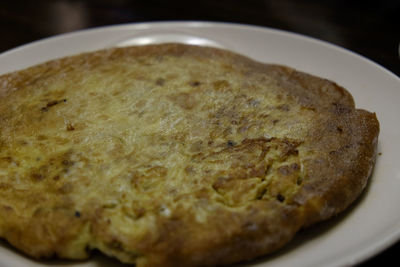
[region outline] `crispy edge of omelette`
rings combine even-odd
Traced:
[[[232,219],[232,214],[222,213],[206,227],[220,229],[222,223],[230,223],[229,229],[236,232],[235,239],[227,240],[225,235],[216,231],[208,231],[202,226],[198,226],[182,213],[182,222],[159,221],[159,231],[173,230],[174,234],[164,232],[165,240],[156,246],[152,243],[142,242],[141,249],[147,257],[137,259],[138,266],[156,266],[160,264],[167,266],[190,266],[227,264],[256,257],[276,250],[288,242],[299,229],[329,218],[347,208],[360,194],[365,187],[374,165],[379,129],[379,124],[375,114],[356,108],[352,97],[345,89],[330,81],[283,66],[259,63],[240,55],[224,50],[176,44],[163,44],[138,47],[117,48],[79,55],[51,61],[23,70],[0,76],[0,98],[10,98],[15,89],[22,90],[44,75],[50,76],[67,68],[85,66],[85,68],[93,68],[108,61],[129,57],[153,57],[168,55],[179,57],[186,56],[218,59],[250,79],[256,74],[272,76],[287,93],[297,98],[298,102],[310,109],[321,109],[331,115],[316,122],[314,130],[310,132],[305,143],[308,148],[318,152],[314,158],[304,162],[308,177],[290,203],[258,202],[247,212]],[[63,241],[76,238],[87,226],[75,218],[56,213],[46,217],[50,221],[23,221],[9,212],[4,206],[0,211],[0,216],[7,219],[10,225],[24,225],[32,227],[31,236],[21,237],[21,232],[10,227],[2,231],[2,235],[12,244],[35,258],[49,257],[56,253],[59,257],[73,258],[86,258],[87,254],[75,256],[64,252]],[[39,246],[41,240],[39,224],[53,224],[57,222],[54,227],[59,236],[50,241],[46,240]],[[280,216],[272,217],[265,216],[265,209],[273,209]],[[184,235],[190,232],[203,237],[192,241]],[[257,224],[258,231],[250,231],[242,228],[246,224],[250,225]],[[113,254],[123,261],[129,261],[129,256]]]

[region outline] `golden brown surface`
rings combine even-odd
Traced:
[[[0,77],[0,235],[16,247],[35,258],[56,256],[77,259],[87,258],[90,250],[97,249],[124,262],[145,266],[202,266],[231,263],[256,257],[276,250],[289,241],[299,229],[330,217],[346,208],[360,193],[365,186],[374,162],[379,125],[374,114],[355,108],[351,95],[335,83],[281,66],[261,64],[227,51],[174,44],[112,49],[60,59]]]

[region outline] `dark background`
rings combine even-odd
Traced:
[[[264,26],[300,33],[330,42],[351,50],[364,56],[383,66],[398,76],[400,75],[399,45],[400,39],[399,21],[400,11],[400,0],[369,1],[321,0],[211,0],[200,1],[148,0],[143,1],[125,0],[39,0],[35,1],[9,0],[0,0],[0,52],[33,41],[54,35],[81,29],[99,26],[135,22],[175,20],[200,20],[232,22]],[[393,265],[389,259],[397,260],[396,253],[400,253],[400,242],[359,266],[370,266]]]
[[[127,0],[39,0],[35,1],[9,0],[0,0],[0,52],[39,39],[57,34],[85,28],[114,24],[134,22],[169,20],[203,20],[233,22],[266,26],[300,33],[330,42],[354,51],[374,61],[400,76],[400,65],[398,48],[400,39],[399,21],[400,9],[400,0],[369,1],[323,0],[209,0],[201,1],[147,0],[143,1]]]

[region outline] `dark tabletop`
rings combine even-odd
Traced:
[[[399,45],[400,39],[399,21],[400,11],[400,0],[392,0],[373,1],[319,0],[207,0],[203,1],[147,0],[143,1],[127,0],[38,0],[34,1],[10,0],[0,0],[0,53],[14,47],[53,35],[81,29],[99,26],[126,23],[139,22],[180,20],[222,21],[264,26],[295,32],[321,39],[351,50],[368,58],[381,65],[398,76],[400,75]],[[361,267],[372,266],[393,265],[391,259],[396,259],[396,253],[400,253],[400,242],[360,265]]]

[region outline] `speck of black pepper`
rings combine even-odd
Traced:
[[[231,147],[236,145],[236,143],[234,141],[230,140],[227,142],[227,146]]]
[[[82,214],[78,211],[75,211],[75,217],[79,218],[81,215]]]
[[[196,87],[200,85],[200,82],[198,81],[194,81],[190,82],[190,85],[194,87]]]
[[[282,202],[286,199],[285,198],[283,195],[279,194],[278,194],[276,198],[277,198],[278,201]]]

